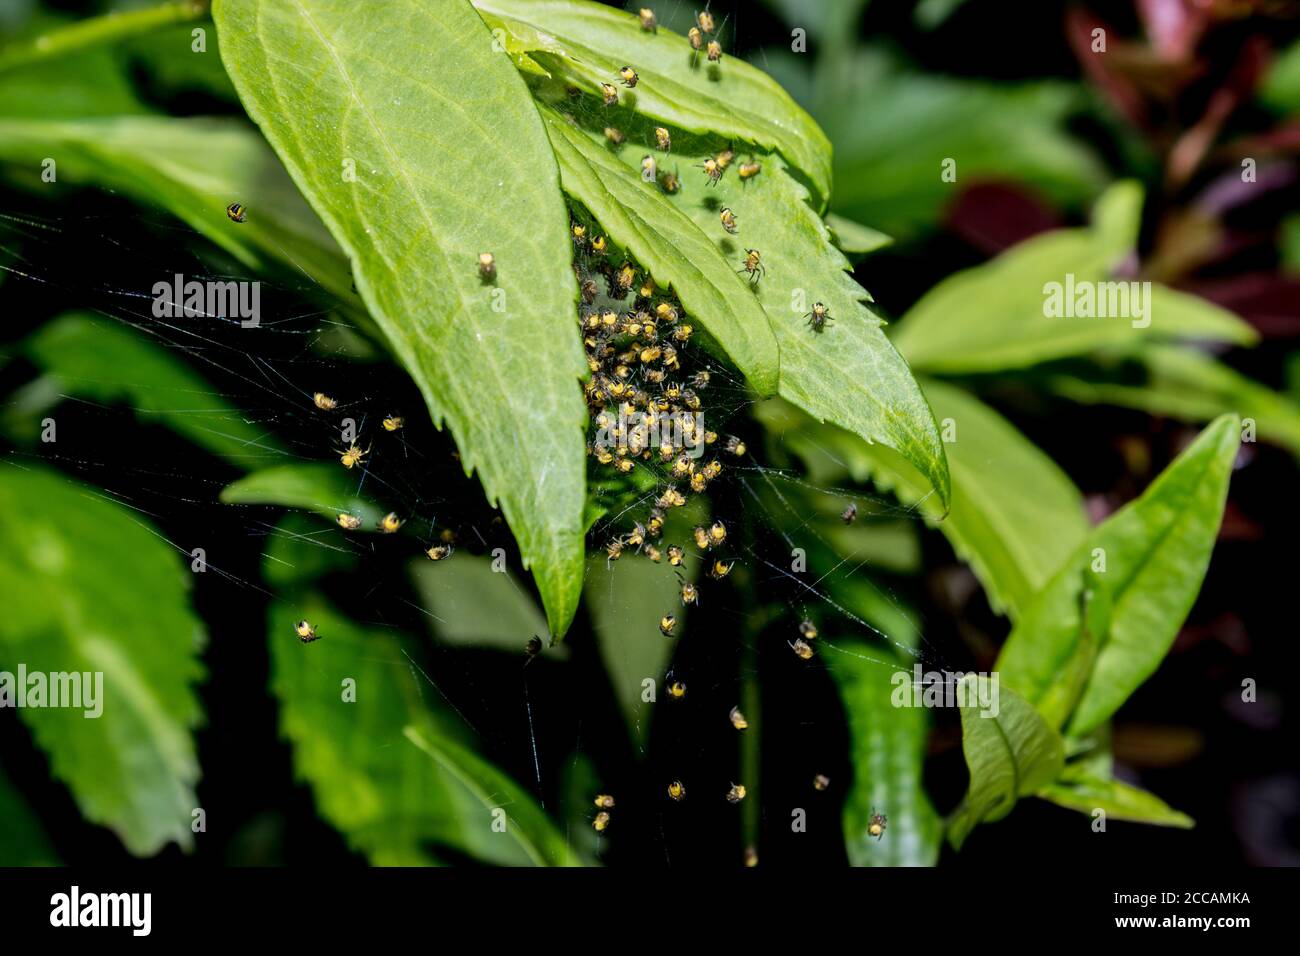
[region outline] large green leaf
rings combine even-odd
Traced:
[[[585,472],[583,433],[586,416],[578,381],[586,372],[578,335],[566,213],[550,144],[526,86],[466,0],[395,0],[367,9],[361,31],[355,4],[341,0],[218,0],[214,7],[224,61],[246,107],[353,264],[358,290],[393,349],[421,389],[435,422],[451,426],[467,472],[477,470],[490,502],[499,503],[539,584],[553,635],[562,635],[572,619],[581,590]],[[496,257],[496,279],[480,279],[477,257],[486,251]]]
[[[950,275],[924,295],[898,324],[893,341],[916,369],[940,373],[971,373],[1013,369],[1105,348],[1173,338],[1193,338],[1252,345],[1259,337],[1249,325],[1205,300],[1151,282],[1148,295],[1124,291],[1131,317],[1072,317],[1047,315],[1048,283],[1056,283],[1067,300],[1070,289],[1099,288],[1112,281],[1127,288],[1127,281],[1114,278],[1113,269],[1130,253],[1136,240],[1141,191],[1133,183],[1120,183],[1100,199],[1092,228],[1057,230],[1026,240],[987,264]],[[1136,302],[1143,301],[1145,310],[1139,317]],[[1098,300],[1111,297],[1097,290]]]
[[[350,845],[378,865],[419,865],[439,862],[439,847],[450,847],[484,861],[507,865],[529,864],[533,858],[519,834],[493,832],[491,814],[461,780],[427,760],[404,736],[407,727],[416,727],[430,739],[459,738],[455,715],[439,707],[441,699],[434,689],[423,685],[395,632],[367,630],[353,624],[311,593],[294,604],[274,604],[268,619],[273,691],[280,702],[280,731],[293,745],[294,773],[312,786],[322,816],[343,832]],[[304,617],[316,625],[320,640],[303,646],[294,632],[294,621]]]
[[[963,750],[970,775],[969,791],[949,821],[949,839],[958,849],[975,825],[1000,819],[1010,812],[1019,798],[1037,794],[1056,779],[1064,765],[1063,741],[1030,704],[1003,684],[995,687],[985,675],[970,674],[962,678],[956,688],[963,734]],[[997,701],[996,716],[989,714],[976,701],[991,698]]]
[[[102,673],[101,715],[86,717],[86,708],[20,707],[18,712],[49,759],[52,774],[66,783],[86,820],[110,827],[135,855],[151,855],[170,842],[192,847],[191,814],[199,805],[194,789],[199,773],[192,733],[203,716],[193,685],[204,676],[198,656],[204,642],[203,628],[188,603],[189,577],[182,555],[134,513],[49,471],[0,465],[0,591],[5,597],[5,613],[0,616],[0,669],[14,674],[21,663],[29,674],[59,672]]]
[[[1103,360],[1095,372],[1050,371],[1045,374],[1048,389],[1079,403],[1118,405],[1201,424],[1227,412],[1255,421],[1257,439],[1287,448],[1295,455],[1300,455],[1300,406],[1294,399],[1269,389],[1201,351],[1173,346],[1152,344],[1116,357],[1119,363]],[[1125,365],[1135,366],[1139,374],[1129,377]]]
[[[996,412],[961,389],[927,379],[921,384],[936,413],[955,440],[945,444],[952,481],[951,506],[945,518],[925,478],[896,452],[879,445],[870,445],[842,430],[808,421],[771,402],[757,406],[757,415],[809,464],[827,456],[845,465],[856,482],[870,481],[917,509],[948,538],[957,554],[967,561],[984,586],[993,608],[1018,618],[1033,597],[1082,541],[1088,530],[1081,494],[1057,465]]]
[[[0,119],[0,156],[11,179],[41,189],[42,196],[59,195],[69,187],[90,184],[123,192],[137,202],[165,208],[254,271],[301,276],[343,303],[355,319],[365,314],[350,287],[349,263],[256,131],[240,120],[123,117],[63,122]],[[37,183],[44,156],[57,160],[57,183]],[[225,207],[236,200],[248,207],[247,221],[238,225],[228,219]]]
[[[1099,649],[1088,681],[1068,727],[1071,736],[1080,737],[1102,724],[1157,667],[1172,643],[1198,593],[1218,531],[1239,439],[1240,422],[1227,414],[1216,420],[1140,496],[1097,527],[1045,588],[1018,623],[1003,648],[996,667],[1005,683],[1036,703],[1065,678],[1075,656],[1086,602],[1080,601],[1085,569],[1093,570],[1110,594],[1109,633]]]
[[[362,519],[361,530],[374,531],[387,510],[358,494],[361,477],[346,470],[339,463],[313,462],[278,465],[256,471],[229,484],[220,492],[220,500],[225,503],[244,505],[273,505],[313,512],[331,521],[336,521],[339,514],[346,513]]]
[[[831,146],[819,127],[772,78],[745,62],[726,56],[716,65],[692,50],[686,38],[662,28],[653,33],[642,30],[635,15],[585,0],[473,0],[492,26],[506,29],[510,47],[528,53],[544,67],[597,93],[601,83],[618,84],[618,70],[630,64],[641,77],[636,88],[621,93],[621,102],[665,125],[699,133],[711,133],[778,152],[810,182],[821,209],[831,193]]]
[[[630,144],[654,141],[650,123],[623,111],[614,121],[622,124],[628,143],[614,151],[605,145],[601,129],[586,126],[593,120],[579,109],[567,114],[577,125],[566,128],[567,138],[585,134],[591,144],[586,151],[601,150],[634,188],[639,189],[645,201],[682,213],[719,253],[733,272],[740,269],[749,242],[759,248],[766,271],[750,293],[766,314],[780,350],[779,394],[822,421],[832,422],[864,438],[894,448],[919,470],[947,504],[949,481],[942,443],[930,408],[902,358],[883,334],[881,321],[864,303],[869,294],[850,277],[848,260],[833,244],[825,223],[808,204],[808,191],[789,175],[778,156],[759,153],[763,171],[747,183],[729,170],[715,187],[708,186],[703,172],[692,173],[675,195],[639,180],[643,148]],[[692,168],[725,148],[725,141],[674,132],[671,162],[678,168]],[[817,302],[823,303],[834,321],[820,334],[808,327],[807,316]],[[720,223],[720,208],[733,209],[740,233],[733,238]],[[655,217],[669,222],[670,211]],[[616,231],[614,240],[628,241]]]
[[[853,866],[931,866],[937,860],[942,836],[942,824],[922,785],[922,774],[926,745],[927,721],[924,708],[893,706],[896,674],[911,682],[912,674],[893,651],[874,648],[865,656],[866,644],[838,641],[823,657],[837,685],[847,714],[854,779],[845,800],[843,823],[848,859]],[[888,816],[887,832],[881,840],[870,837],[866,830],[874,811]]]
[[[778,348],[764,311],[720,251],[683,213],[661,197],[658,187],[630,174],[628,167],[603,146],[549,110],[543,112],[560,167],[564,190],[588,208],[600,223],[664,288],[671,287],[688,313],[697,318],[761,394],[770,395],[777,389],[779,370]]]
[[[105,403],[128,403],[143,422],[157,422],[244,469],[258,461],[281,456],[279,443],[267,428],[256,426],[174,354],[127,329],[114,320],[77,312],[64,314],[42,325],[25,343],[26,354],[43,369],[60,397],[75,397]]]

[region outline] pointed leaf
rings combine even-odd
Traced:
[[[566,215],[550,144],[524,83],[467,0],[394,0],[369,8],[359,31],[356,5],[340,0],[219,0],[214,6],[224,61],[247,109],[353,264],[358,290],[393,350],[420,387],[435,422],[451,426],[467,471],[478,471],[489,501],[499,503],[539,584],[553,634],[562,635],[573,617],[582,584],[585,411],[578,382],[586,371],[578,337]],[[495,256],[495,279],[481,279],[477,259],[484,252]]]
[[[1193,338],[1252,345],[1259,337],[1249,325],[1208,301],[1153,283],[1133,282],[1113,272],[1135,244],[1140,192],[1121,182],[1098,201],[1093,228],[1056,230],[1024,241],[987,264],[953,274],[926,293],[901,320],[892,338],[913,366],[929,372],[970,373],[1015,369],[1113,346],[1175,338]],[[1110,317],[1086,317],[1070,312],[1051,314],[1048,304],[1059,300],[1060,309],[1071,309],[1082,289],[1093,290],[1095,310],[1105,305]]]
[[[1107,638],[1100,645],[1089,679],[1069,726],[1070,736],[1081,737],[1104,722],[1161,663],[1199,592],[1217,535],[1239,439],[1239,423],[1235,416],[1223,416],[1210,425],[1141,495],[1094,530],[1021,618],[1003,648],[996,667],[1003,681],[1035,703],[1066,678],[1078,646],[1084,569],[1095,570],[1110,596],[1110,626]]]
[[[1117,357],[1138,364],[1137,377],[1126,375],[1127,369],[1117,369],[1113,375],[1105,364],[1094,373],[1049,372],[1045,381],[1049,390],[1082,404],[1105,404],[1138,409],[1149,413],[1204,424],[1225,412],[1255,421],[1257,439],[1287,448],[1300,457],[1300,405],[1292,398],[1266,387],[1202,351],[1175,346],[1150,344]]]
[[[835,243],[840,250],[850,257],[863,257],[895,242],[892,237],[840,215],[831,213],[826,216],[826,222],[834,237]]]
[[[924,475],[946,505],[949,492],[947,465],[933,414],[904,361],[883,334],[881,320],[863,304],[870,295],[848,275],[849,262],[832,243],[825,223],[808,205],[808,191],[790,176],[777,156],[759,153],[763,171],[750,182],[742,182],[733,168],[714,187],[707,186],[704,172],[694,172],[674,195],[639,180],[643,148],[632,143],[654,142],[651,124],[624,111],[617,117],[628,143],[613,151],[604,144],[603,134],[580,104],[566,115],[580,125],[567,127],[570,132],[582,131],[607,155],[621,161],[623,175],[649,201],[678,210],[713,244],[732,272],[741,270],[749,242],[758,247],[766,271],[747,293],[763,308],[780,350],[779,394],[822,421],[830,421],[866,439],[896,449]],[[675,168],[692,168],[726,147],[725,142],[674,132],[671,160]],[[819,335],[808,326],[808,313],[820,301],[835,320]],[[740,232],[734,237],[724,230],[719,215],[723,206],[734,210]]]
[[[533,55],[534,60],[557,74],[580,82],[589,91],[599,92],[599,83],[618,83],[618,70],[630,64],[641,77],[636,88],[622,93],[622,102],[660,123],[696,133],[713,133],[779,153],[811,183],[821,209],[830,195],[831,146],[821,129],[775,80],[745,62],[725,55],[720,63],[709,63],[702,54],[693,52],[686,38],[661,27],[653,33],[642,30],[636,15],[584,0],[473,0],[490,24],[507,30],[512,45]]]
[[[309,511],[335,522],[339,514],[346,513],[362,519],[361,530],[374,531],[387,510],[358,494],[360,476],[350,473],[340,465],[326,462],[283,464],[259,470],[229,484],[220,492],[220,501],[231,504],[254,505],[273,505]]]
[[[560,167],[564,190],[590,210],[602,227],[633,255],[662,288],[671,287],[689,314],[698,319],[760,394],[769,395],[776,391],[779,374],[778,347],[763,310],[728,261],[685,215],[661,198],[658,187],[630,174],[627,166],[605,148],[548,109],[542,109]]]
[[[1192,818],[1170,807],[1156,795],[1118,780],[1076,774],[1070,780],[1062,779],[1054,783],[1039,795],[1044,799],[1091,816],[1098,809],[1102,809],[1110,819],[1184,828],[1193,828],[1195,824]]]

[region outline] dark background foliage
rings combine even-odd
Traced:
[[[1294,4],[1242,4],[1249,14],[1217,23],[1188,52],[1195,79],[1182,82],[1179,61],[1144,59],[1142,13],[1125,0],[1077,5],[967,0],[935,29],[918,26],[913,2],[867,4],[842,44],[888,50],[913,72],[1015,84],[1054,77],[1080,90],[1068,131],[1116,177],[1138,177],[1148,186],[1141,253],[1164,263],[1166,281],[1203,293],[1235,310],[1267,335],[1262,347],[1223,358],[1262,383],[1300,397],[1294,341],[1300,330],[1298,283],[1285,275],[1277,238],[1281,213],[1297,208],[1300,135],[1248,95],[1269,56],[1300,34]],[[1192,832],[1113,823],[1109,839],[1097,838],[1079,815],[1040,801],[1023,801],[1009,819],[977,829],[960,854],[945,849],[944,862],[970,866],[1053,855],[1052,863],[1121,865],[1152,860],[1276,865],[1300,863],[1300,770],[1291,676],[1296,670],[1293,543],[1300,538],[1296,460],[1280,448],[1259,444],[1241,453],[1219,542],[1201,595],[1169,658],[1116,716],[1114,744],[1117,764],[1199,823]],[[267,687],[266,594],[255,586],[275,510],[233,521],[215,493],[237,473],[159,428],[140,426],[129,409],[70,402],[60,412],[60,431],[79,436],[74,451],[62,445],[54,466],[120,495],[149,516],[169,539],[222,555],[222,574],[197,575],[193,603],[210,631],[199,793],[210,831],[191,857],[169,848],[161,859],[193,865],[363,863],[316,813],[310,791],[294,781]],[[633,762],[584,611],[566,641],[573,656],[562,668],[543,658],[524,670],[521,657],[429,645],[426,662],[479,733],[484,752],[522,783],[534,781],[534,743],[547,809],[572,810],[562,777],[576,751],[596,763],[602,783],[634,809],[672,775],[723,788],[735,773],[734,740],[697,711],[732,692],[748,662],[731,636],[766,619],[762,573],[752,571],[694,614],[679,659],[704,692],[661,714],[650,734],[648,760]],[[125,290],[149,287],[157,274],[221,260],[203,240],[159,213],[146,213],[122,198],[88,191],[60,210],[13,190],[0,198],[0,254],[18,249],[7,216],[49,222],[45,238],[21,241],[22,271],[2,283],[2,349],[66,308],[95,309],[133,321]],[[1080,406],[1052,396],[1029,380],[991,382],[986,397],[1074,478],[1098,518],[1139,492],[1195,434],[1197,427],[1135,411]],[[887,315],[899,316],[934,282],[1044,228],[1082,221],[1084,208],[1044,197],[1033,182],[990,175],[957,190],[930,227],[861,262],[856,275]],[[793,806],[814,772],[849,777],[844,717],[830,678],[775,649],[756,655],[765,715],[761,779],[771,807]],[[1230,238],[1202,262],[1179,261],[1176,231],[1207,185],[1237,164],[1230,148],[1170,174],[1169,154],[1222,91],[1242,91],[1211,139],[1221,147],[1247,138],[1268,139],[1290,183],[1224,215]],[[921,617],[931,660],[956,670],[989,669],[1007,629],[943,537],[923,534],[923,574],[885,580]],[[302,289],[274,288],[263,311],[288,318],[257,339],[261,359],[298,383],[342,378],[374,408],[419,408],[414,388],[387,367],[333,362],[304,348],[317,325]],[[73,863],[130,861],[113,834],[85,823],[12,712],[0,714],[0,746],[5,771],[30,804],[62,860]],[[743,849],[732,811],[719,800],[646,813],[660,824],[622,833],[605,858],[611,864],[735,864]],[[203,347],[205,373],[236,406],[266,410],[291,448],[320,450],[335,436],[250,376],[242,336],[216,334]],[[406,555],[376,542],[366,560],[328,579],[331,597],[356,618],[425,630],[401,571]],[[406,441],[428,450],[419,464],[394,464],[386,479],[482,528],[493,526],[477,485],[458,478],[449,440],[413,415]],[[763,863],[844,864],[837,790],[808,802],[809,834],[793,837],[785,816],[763,817]],[[733,32],[734,53],[763,66],[787,50],[800,3],[712,2],[712,10]],[[927,784],[941,813],[956,805],[966,781],[957,720],[939,711],[927,765]],[[1082,65],[1071,38],[1091,16],[1109,24],[1112,43],[1129,42],[1136,64],[1131,75],[1097,76]],[[235,104],[200,91],[169,89],[142,64],[129,65],[141,97],[177,114],[236,113]],[[740,518],[755,507],[735,484],[721,483],[712,500],[715,514]],[[8,394],[36,374],[21,358],[0,367],[0,394]],[[101,11],[100,3],[45,3],[44,10],[76,17]],[[775,531],[760,517],[743,523],[757,548]],[[866,91],[850,109],[889,112],[891,103]],[[799,96],[801,63],[773,71]],[[665,23],[691,16],[691,4],[660,4]],[[758,426],[739,420],[732,428],[761,450]],[[1261,685],[1257,705],[1239,702],[1245,677]],[[498,525],[496,537],[470,546],[514,546]],[[808,61],[833,40],[813,36]],[[429,490],[429,462],[438,462],[436,490]]]

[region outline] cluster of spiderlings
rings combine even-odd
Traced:
[[[661,541],[667,512],[685,505],[691,496],[701,494],[724,472],[724,457],[744,455],[744,444],[735,438],[722,438],[709,426],[713,378],[705,352],[696,342],[694,326],[674,293],[661,289],[633,263],[617,255],[606,238],[580,217],[571,224],[575,252],[575,273],[583,296],[578,318],[590,375],[584,390],[592,428],[588,451],[598,478],[624,478],[643,493],[641,511],[633,510],[630,525],[604,545],[608,561],[617,560],[631,548],[653,561],[683,567],[685,549]],[[695,545],[700,553],[716,551],[727,539],[722,521],[695,530]],[[712,579],[726,578],[734,564],[715,554],[706,569]],[[683,581],[681,598],[684,604],[698,603],[696,586]],[[660,620],[662,632],[670,636],[676,623],[671,614]]]

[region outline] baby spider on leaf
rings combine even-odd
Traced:
[[[815,333],[821,333],[828,324],[833,324],[834,320],[830,315],[826,306],[821,301],[814,304],[811,312],[804,317],[808,319],[808,325]]]
[[[761,253],[755,249],[746,249],[746,254],[741,269],[737,270],[738,273],[748,273],[751,286],[756,286],[765,272],[765,268],[761,263]]]

